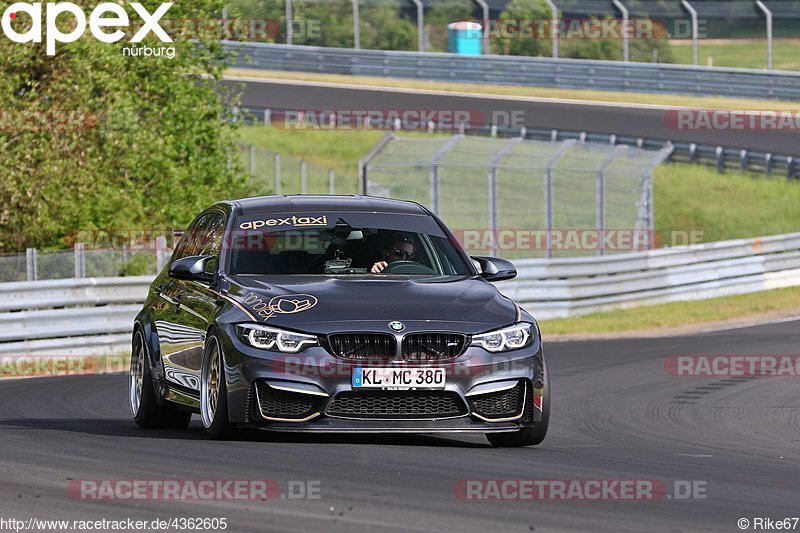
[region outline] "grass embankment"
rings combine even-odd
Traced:
[[[548,335],[565,336],[580,334],[611,336],[622,333],[673,334],[688,333],[704,327],[724,326],[790,316],[800,316],[800,286],[704,300],[678,302],[589,314],[570,318],[542,321],[540,324],[544,338]]]
[[[698,48],[698,63],[703,66],[707,65],[710,56],[713,66],[765,69],[767,65],[767,45],[766,38],[759,39],[711,40],[700,40]],[[776,39],[773,44],[773,60],[775,69],[784,70],[800,70],[800,55],[798,51],[800,47],[800,39]],[[692,64],[692,46],[691,41],[680,40],[670,42],[676,63],[687,64]]]

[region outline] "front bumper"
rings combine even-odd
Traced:
[[[332,356],[323,347],[313,347],[293,356],[253,348],[239,340],[232,326],[222,337],[228,387],[228,409],[231,422],[267,428],[276,431],[309,432],[418,433],[445,432],[500,432],[515,431],[540,420],[545,368],[540,339],[527,348],[493,355],[481,348],[470,347],[458,358],[427,364],[394,361],[378,365],[368,362],[347,360]],[[421,390],[390,391],[354,389],[351,384],[353,367],[386,366],[394,368],[440,367],[445,369],[446,383],[444,390]]]

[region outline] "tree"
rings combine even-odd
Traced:
[[[236,101],[234,94],[225,94],[219,83],[225,64],[225,54],[213,34],[197,44],[188,41],[197,34],[175,35],[175,43],[163,43],[150,36],[141,44],[128,43],[129,36],[117,44],[102,43],[88,33],[74,43],[58,44],[55,56],[47,56],[44,44],[20,44],[0,38],[0,227],[0,250],[7,251],[29,246],[54,247],[69,245],[71,236],[82,230],[184,227],[198,211],[216,199],[240,195],[244,182],[236,153],[236,126],[225,119],[228,104]],[[190,3],[174,4],[164,19],[183,22],[176,31],[192,27],[191,19],[219,18],[222,2],[215,0],[195,0]],[[129,57],[123,50],[174,47],[175,57]],[[140,1],[151,14],[162,4],[157,0]],[[31,21],[22,16],[15,23],[22,32]],[[97,2],[79,1],[88,15]],[[129,4],[125,4],[132,22],[140,20]],[[0,7],[2,13],[11,2],[2,1]],[[58,23],[69,24],[69,17],[61,17]]]
[[[519,30],[514,29],[514,33],[507,35],[501,35],[497,38],[492,39],[494,52],[510,55],[538,56],[551,54],[551,36],[549,23],[543,26],[542,22],[551,20],[551,12],[543,0],[511,0],[500,16],[499,24],[511,24],[512,28],[519,26],[528,28],[531,32],[528,36]],[[545,33],[536,30],[543,27],[547,28]]]

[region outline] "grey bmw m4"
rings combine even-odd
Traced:
[[[532,316],[496,289],[494,283],[517,276],[512,263],[493,257],[469,257],[439,217],[417,203],[362,196],[270,196],[218,202],[201,213],[181,236],[165,269],[153,280],[146,302],[134,322],[128,403],[139,427],[186,428],[195,412],[212,438],[228,438],[237,428],[252,427],[288,432],[379,433],[484,433],[494,446],[523,446],[541,444],[547,432],[550,408],[550,387],[538,325]]]

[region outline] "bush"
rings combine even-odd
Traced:
[[[59,44],[56,55],[47,57],[44,44],[18,44],[6,39],[0,39],[0,107],[7,121],[0,129],[0,162],[2,186],[0,190],[0,251],[16,250],[28,246],[43,248],[65,245],[65,237],[79,231],[97,228],[111,229],[183,227],[197,212],[216,199],[239,195],[243,182],[235,149],[236,136],[235,125],[223,120],[227,107],[221,98],[219,80],[225,67],[223,49],[214,41],[196,45],[184,39],[171,44],[153,40],[152,35],[143,43],[154,47],[175,46],[175,59],[163,57],[128,57],[121,52],[129,43],[105,44],[88,35],[71,44]],[[218,18],[222,2],[215,0],[197,0],[173,5],[165,19]],[[142,5],[152,13],[161,4],[161,0],[144,0]],[[88,13],[97,3],[82,1]],[[131,10],[132,23],[140,18]],[[10,2],[0,2],[3,12]]]

